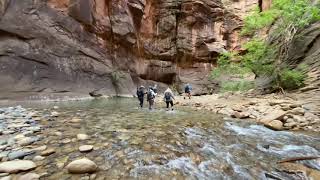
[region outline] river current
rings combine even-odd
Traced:
[[[55,120],[39,122],[45,128],[42,132],[45,137],[39,143],[55,148],[57,152],[46,159],[43,166],[36,170],[40,172],[46,170],[48,174],[47,179],[72,179],[82,175],[69,175],[60,165],[81,157],[87,157],[96,163],[100,167],[96,177],[107,177],[107,179],[244,179],[270,179],[278,177],[282,179],[292,179],[293,177],[278,170],[278,161],[291,157],[320,156],[320,138],[318,134],[306,134],[295,132],[274,131],[246,120],[229,119],[206,111],[195,111],[188,108],[177,107],[174,111],[166,111],[163,104],[157,104],[155,110],[139,109],[137,100],[126,98],[53,103],[24,103],[22,107],[29,107],[48,114],[53,111],[53,106],[58,106],[59,115]],[[320,170],[320,162],[315,160],[298,162],[316,170]],[[94,150],[88,153],[79,153],[78,146],[88,144],[95,146]],[[75,141],[76,135],[80,133],[89,135],[90,139],[83,141]],[[53,132],[61,132],[63,136],[54,136]],[[71,122],[73,118],[82,119],[78,122]]]

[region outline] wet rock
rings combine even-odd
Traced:
[[[295,122],[288,122],[283,125],[286,127],[292,128],[298,125],[297,124],[296,122]]]
[[[232,114],[236,113],[230,108],[224,108],[218,111],[219,114],[223,114],[228,116],[232,116]]]
[[[41,161],[45,159],[45,157],[41,156],[35,156],[33,159],[33,161]]]
[[[287,163],[282,163],[281,162],[279,171],[289,172],[291,175],[298,174],[297,179],[299,176],[299,179],[314,179],[312,180],[320,179],[320,172],[317,170],[309,168],[301,164],[293,163],[285,162]],[[291,177],[293,177],[292,175]],[[295,179],[294,177],[293,179]]]
[[[299,115],[304,115],[305,111],[304,109],[300,107],[297,107],[289,111],[290,114]]]
[[[59,109],[59,107],[58,106],[54,106],[53,109]]]
[[[55,149],[51,149],[53,148],[46,150],[42,152],[41,151],[41,156],[48,156],[55,153]]]
[[[281,121],[277,120],[272,120],[272,121],[266,124],[264,124],[265,126],[271,129],[276,130],[282,130],[283,128],[283,123]]]
[[[25,138],[26,138],[24,134],[19,134],[14,137],[15,140],[19,140]]]
[[[268,123],[274,120],[281,120],[287,113],[286,111],[280,110],[273,110],[273,111],[262,117],[259,121],[263,123],[264,124],[270,124]]]
[[[249,118],[250,114],[247,112],[234,112],[232,116],[233,117],[240,119],[242,119]]]
[[[89,136],[85,134],[77,134],[77,139],[80,140],[85,140],[89,139]]]
[[[52,113],[51,111],[51,116],[54,117],[58,117],[59,115],[59,113],[55,111],[53,111]]]
[[[203,105],[199,102],[196,102],[195,105],[195,107],[201,107]]]
[[[47,146],[45,145],[41,146],[38,147],[33,149],[35,151],[42,151],[46,150]]]
[[[18,178],[18,180],[36,180],[40,179],[40,175],[39,175],[35,173],[28,173],[24,175],[23,175]]]
[[[61,142],[61,143],[66,144],[70,143],[71,141],[71,139],[63,139]]]
[[[92,161],[88,159],[84,158],[82,159],[81,159],[73,161],[69,164],[66,167],[69,173],[75,174],[92,173],[97,171],[97,165]]]
[[[26,146],[31,144],[37,141],[39,139],[35,137],[26,137],[22,139],[20,139],[17,143],[21,146]]]
[[[54,135],[58,136],[62,136],[63,134],[62,133],[58,131],[59,132],[54,132]]]
[[[304,115],[305,118],[309,121],[319,120],[319,117],[309,112],[306,112]]]
[[[32,154],[36,152],[32,151],[33,150],[27,150],[24,149],[15,151],[9,153],[8,156],[9,160],[19,159],[23,159],[24,157]]]
[[[77,118],[75,117],[71,119],[70,122],[73,123],[78,123],[82,121],[80,118]]]
[[[10,174],[8,173],[0,173],[0,177],[8,176]]]
[[[305,123],[306,121],[306,120],[303,116],[293,115],[292,114],[292,118],[297,122],[301,123]]]
[[[6,177],[2,177],[0,180],[11,180],[11,176],[4,176]]]
[[[90,174],[90,180],[95,180],[97,176],[96,174],[92,174],[91,176]]]
[[[34,162],[27,160],[17,160],[15,161],[9,161],[1,163],[0,164],[0,172],[11,173],[16,173],[22,171],[26,171],[31,170],[35,168],[36,168],[36,164]]]
[[[93,146],[91,145],[83,145],[79,147],[79,151],[82,152],[88,152],[93,150]]]

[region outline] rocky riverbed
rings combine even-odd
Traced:
[[[163,110],[162,104],[157,104],[156,110],[150,112],[146,109],[141,110],[136,107],[136,101],[131,99],[110,99],[80,102],[48,103],[0,108],[0,179],[26,180],[43,179],[80,179],[84,180],[99,179],[128,179],[169,178],[212,179],[235,178],[246,179],[272,177],[287,179],[301,176],[300,172],[304,173],[303,177],[319,178],[320,163],[319,159],[320,153],[319,138],[317,134],[307,135],[273,131],[245,120],[225,118],[206,110],[197,104],[192,104],[196,111],[179,106],[174,112]],[[279,161],[297,157],[306,157],[310,160],[291,161],[277,164]],[[178,97],[179,104],[190,103],[199,99],[195,97],[191,101]],[[240,113],[246,111],[232,110]]]
[[[176,105],[181,106],[188,106],[193,108],[196,110],[207,110],[218,114],[222,114],[231,117],[241,119],[246,119],[260,123],[274,130],[302,130],[320,132],[320,124],[319,109],[314,108],[314,106],[309,104],[302,99],[295,99],[274,94],[261,96],[250,96],[245,94],[235,93],[226,93],[224,94],[218,94],[203,96],[195,96],[190,99],[186,98],[180,96],[176,97]]]

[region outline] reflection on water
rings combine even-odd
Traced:
[[[85,156],[97,163],[100,169],[97,175],[112,178],[167,179],[184,179],[265,179],[265,172],[273,173],[277,166],[276,162],[284,158],[302,156],[320,156],[319,136],[306,135],[295,133],[273,131],[258,125],[251,125],[244,121],[229,121],[223,120],[222,116],[216,115],[209,112],[195,112],[189,109],[179,108],[172,112],[164,110],[163,105],[158,104],[156,110],[138,109],[138,104],[135,100],[120,98],[121,99],[97,100],[77,102],[67,102],[55,104],[24,104],[25,106],[34,107],[42,110],[46,108],[49,114],[52,107],[58,105],[60,115],[56,121],[48,122],[47,126],[52,127],[48,130],[48,137],[45,142],[62,150],[52,156],[52,160],[48,163],[52,177],[67,178],[71,176],[61,171],[52,162],[67,158],[68,161]],[[89,141],[62,143],[63,139],[73,139],[77,133],[87,133],[90,137]],[[80,153],[77,148],[81,144],[93,144],[97,149],[85,155]],[[303,162],[308,166],[320,170],[318,161],[314,161]],[[63,137],[50,136],[50,131],[59,131],[63,133]],[[69,122],[74,116],[83,120],[79,123]]]

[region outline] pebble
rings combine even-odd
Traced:
[[[80,140],[86,140],[90,137],[88,135],[84,134],[77,134],[77,139]]]
[[[39,175],[35,173],[28,173],[26,174],[25,174],[19,177],[18,180],[36,180],[40,179],[40,175]]]
[[[49,150],[44,150],[46,151],[41,152],[41,156],[48,156],[55,153],[55,150],[53,149],[47,149]]]
[[[4,176],[6,177],[2,177],[0,180],[11,180],[11,176]]]
[[[9,161],[1,163],[0,164],[0,172],[11,173],[16,173],[22,171],[26,171],[31,170],[35,168],[36,168],[36,164],[34,162],[27,160],[16,160],[14,161]]]
[[[79,151],[82,152],[88,152],[93,150],[93,146],[91,145],[83,145],[79,147]]]
[[[47,146],[45,145],[41,146],[38,147],[33,149],[35,151],[42,151],[46,150]]]
[[[97,166],[94,162],[86,158],[82,158],[84,159],[81,159],[73,161],[69,164],[66,167],[69,173],[76,174],[91,173],[96,172],[98,167]]]
[[[62,136],[63,134],[62,133],[58,131],[59,132],[55,132],[54,135],[58,136]]]
[[[10,174],[8,173],[0,173],[0,177],[8,176]]]
[[[35,156],[33,159],[33,161],[41,161],[45,159],[45,157],[41,156]]]
[[[55,111],[53,111],[52,113],[51,111],[51,116],[54,117],[58,117],[59,115],[59,113]]]
[[[24,158],[26,156],[30,155],[34,153],[34,151],[30,150],[23,149],[21,150],[14,151],[9,153],[8,156],[9,160],[20,159]]]

